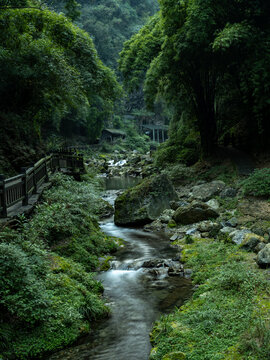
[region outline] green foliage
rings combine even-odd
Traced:
[[[23,217],[19,218],[16,230],[6,229],[0,233],[0,323],[1,335],[0,352],[4,357],[20,359],[36,358],[45,352],[53,351],[71,343],[79,336],[88,332],[91,322],[107,315],[109,311],[101,299],[102,285],[94,279],[92,272],[98,264],[98,257],[116,249],[116,244],[114,240],[101,233],[98,226],[96,214],[100,211],[100,202],[97,194],[99,190],[97,181],[90,178],[86,181],[78,183],[69,177],[57,174],[53,179],[54,186],[44,194],[44,202],[37,206],[32,219],[28,221]]]
[[[221,138],[233,128],[244,129],[245,136],[243,140],[248,148],[252,146],[269,146],[268,140],[270,132],[267,114],[269,110],[269,68],[270,54],[268,50],[270,24],[267,15],[270,10],[269,2],[265,0],[259,1],[244,1],[240,0],[218,2],[213,0],[189,0],[185,1],[171,0],[160,0],[160,16],[151,21],[160,30],[158,47],[154,47],[158,38],[151,38],[153,27],[148,24],[126,44],[121,54],[120,67],[125,79],[129,86],[137,85],[144,77],[147,69],[144,85],[145,97],[149,106],[153,105],[158,98],[163,97],[168,105],[173,106],[179,122],[183,114],[188,113],[191,121],[200,132],[201,148],[205,154],[213,153],[219,137]],[[232,143],[236,142],[232,136]]]
[[[164,143],[159,146],[155,154],[155,162],[157,166],[163,166],[169,163],[181,163],[188,166],[195,164],[199,159],[200,153],[199,138],[199,134],[194,129],[190,129],[187,124],[183,121],[178,121],[173,119],[170,124],[169,135],[170,133],[170,138]]]
[[[114,102],[121,93],[121,89],[112,71],[103,65],[96,52],[93,42],[87,33],[75,26],[65,17],[50,11],[32,8],[10,9],[0,12],[0,65],[1,79],[0,92],[1,100],[0,105],[1,127],[6,129],[10,127],[19,139],[32,143],[40,137],[59,132],[67,136],[74,133],[83,134],[92,140],[97,138],[103,126],[103,122],[113,111]]]
[[[245,180],[241,183],[243,190],[244,194],[249,195],[257,196],[270,197],[270,169],[268,168],[264,168],[262,169],[257,169]]]
[[[186,261],[186,266],[194,270],[193,281],[200,285],[191,299],[183,306],[170,315],[162,317],[160,321],[156,323],[152,333],[152,342],[156,350],[151,359],[160,359],[167,353],[174,351],[180,351],[185,353],[186,359],[211,359],[216,360],[229,359],[266,360],[269,354],[267,340],[269,336],[269,290],[266,278],[260,271],[252,268],[247,254],[241,252],[233,245],[199,239],[195,240],[194,244],[184,245],[185,249],[183,255]],[[262,335],[262,329],[266,330]]]
[[[131,39],[124,43],[124,47],[120,55],[119,64],[119,68],[124,77],[124,83],[129,92],[139,89],[144,79],[152,58],[156,56],[160,51],[163,40],[163,36],[160,24],[160,14],[158,13],[149,20],[149,21],[137,34],[133,35]],[[141,53],[141,57],[137,55]]]
[[[66,0],[65,3],[66,16],[72,20],[73,21],[79,18],[81,14],[81,12],[79,10],[80,7],[77,1],[75,0]]]
[[[99,55],[106,65],[115,68],[117,67],[118,53],[122,50],[123,44],[133,34],[143,26],[147,18],[155,13],[158,8],[158,4],[157,0],[101,0],[88,1],[80,0],[82,16],[79,20],[80,26],[92,36]]]

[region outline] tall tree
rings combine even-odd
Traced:
[[[267,45],[269,41],[269,19],[266,15],[270,5],[265,0],[249,1],[236,0],[230,1],[218,0],[160,0],[161,11],[160,24],[164,36],[160,51],[156,54],[142,48],[135,36],[127,43],[121,56],[120,66],[126,79],[136,78],[138,69],[131,67],[131,73],[126,73],[123,64],[128,61],[131,50],[135,57],[133,64],[143,60],[145,64],[150,64],[145,78],[145,94],[149,104],[153,103],[155,98],[161,95],[166,99],[168,104],[174,104],[180,120],[183,110],[187,109],[195,115],[196,123],[200,131],[202,148],[205,155],[213,152],[217,143],[219,122],[222,117],[221,96],[225,97],[229,89],[236,94],[246,109],[246,121],[258,136],[260,131],[260,126],[265,130],[269,128],[265,115],[269,109],[267,98],[269,98],[269,86],[262,86],[261,77],[269,84],[269,73],[267,69],[269,62],[269,51]],[[261,120],[254,122],[254,116]],[[146,35],[142,35],[143,42]]]

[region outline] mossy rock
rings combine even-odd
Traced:
[[[240,247],[248,251],[254,251],[254,250],[258,244],[262,242],[263,244],[265,241],[266,240],[262,237],[256,234],[252,233],[247,233],[249,234],[246,234],[243,241],[240,245]]]
[[[178,352],[172,352],[163,356],[162,360],[184,360],[186,359],[186,355],[182,352],[176,351]]]
[[[180,207],[176,210],[173,216],[173,220],[178,224],[181,224],[186,225],[196,223],[205,220],[217,218],[219,215],[217,212],[205,204],[201,203],[195,203],[197,204],[187,205],[189,206]]]
[[[155,175],[142,181],[140,184],[126,191],[115,200],[115,223],[118,225],[144,225],[153,221],[166,209],[170,208],[170,201],[179,199],[167,175],[163,174],[161,175]]]

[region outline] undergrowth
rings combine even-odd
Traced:
[[[200,286],[195,290],[192,298],[185,305],[168,316],[164,316],[155,324],[151,336],[151,340],[154,347],[151,354],[151,360],[161,360],[167,354],[174,352],[183,352],[186,360],[268,360],[270,352],[270,329],[269,325],[270,299],[269,283],[262,272],[251,265],[250,254],[243,253],[234,245],[200,239],[189,245],[184,245],[183,258],[187,267],[194,269],[193,282]]]
[[[250,195],[262,197],[270,197],[270,169],[268,168],[264,168],[262,169],[258,169],[253,172],[246,180],[242,181],[242,185],[243,191],[245,195]]]
[[[109,309],[104,305],[101,295],[103,290],[101,284],[94,279],[92,273],[98,264],[99,257],[116,249],[116,241],[101,232],[97,222],[97,214],[101,212],[102,203],[96,194],[98,190],[98,184],[95,180],[90,178],[86,181],[76,182],[71,178],[58,174],[52,179],[53,187],[44,194],[44,201],[36,207],[34,215],[29,221],[23,216],[18,219],[17,228],[12,230],[7,228],[0,232],[0,354],[3,359],[26,359],[37,358],[44,353],[54,351],[72,342],[81,335],[89,331],[92,321],[108,315]]]

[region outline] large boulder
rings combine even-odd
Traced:
[[[222,190],[226,187],[225,183],[221,181],[212,181],[212,182],[199,185],[193,187],[192,190],[192,197],[195,199],[202,201],[207,201],[211,199],[215,196],[220,194]]]
[[[205,220],[217,218],[219,216],[218,212],[214,210],[207,205],[203,203],[195,203],[187,206],[181,207],[180,207],[176,210],[173,216],[173,219],[176,223],[186,225],[196,223]]]
[[[257,262],[259,266],[263,268],[270,267],[270,243],[269,243],[258,253],[257,258]]]
[[[115,225],[144,225],[153,221],[166,209],[170,209],[170,201],[179,199],[167,175],[163,174],[157,176],[153,176],[144,180],[138,185],[126,191],[117,198],[115,202]]]

